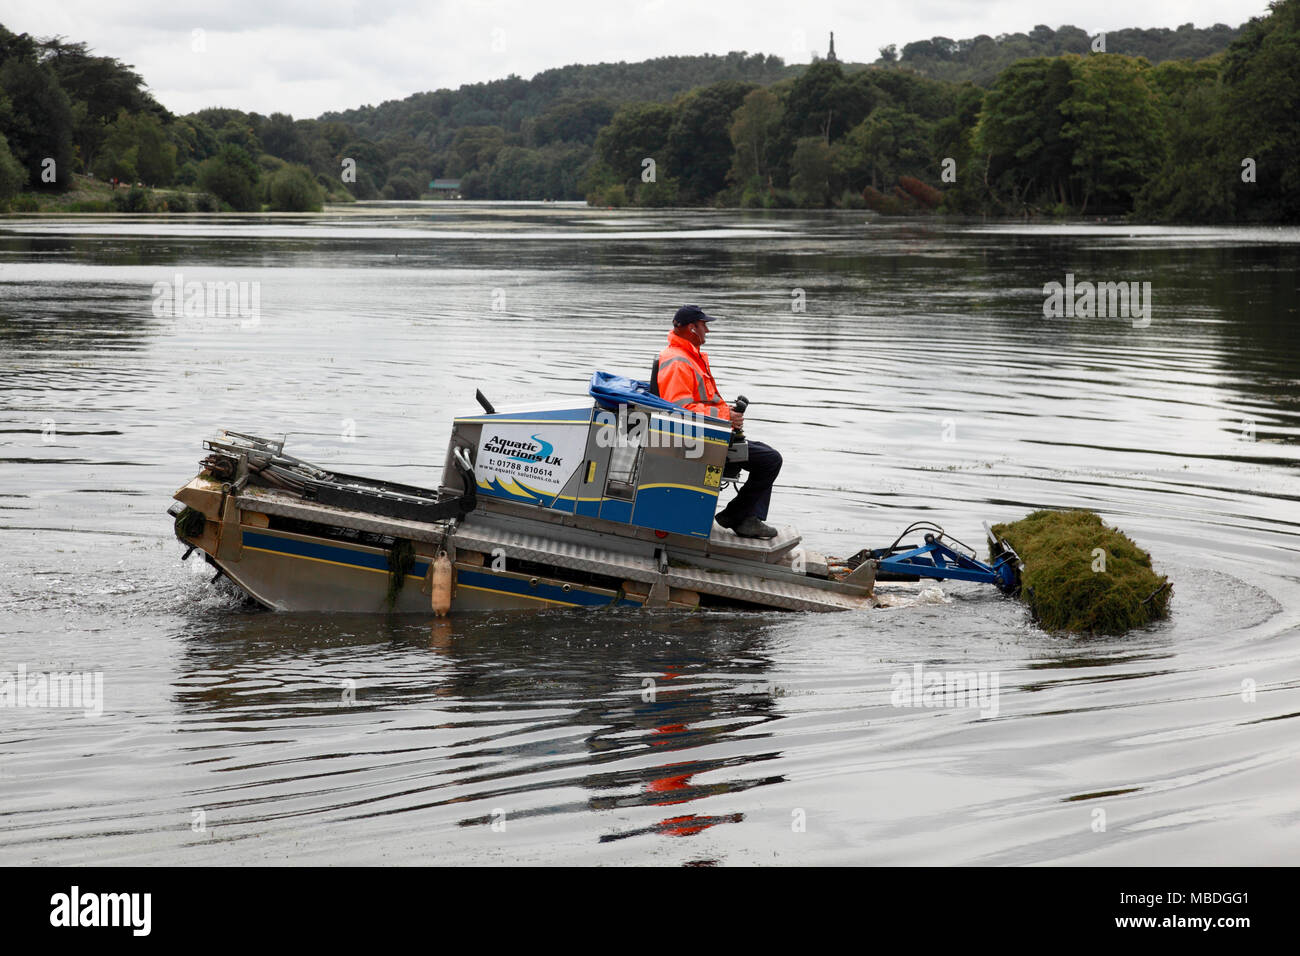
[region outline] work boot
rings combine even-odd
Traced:
[[[714,519],[717,524],[726,529],[733,529],[736,523],[735,519],[724,511],[716,514]]]
[[[770,539],[778,535],[777,529],[765,523],[761,519],[751,515],[744,519],[732,529],[739,536],[750,538]]]

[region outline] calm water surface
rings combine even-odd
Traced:
[[[859,214],[619,213],[562,205],[372,205],[306,217],[0,219],[0,671],[102,671],[105,711],[0,709],[0,863],[209,863],[1106,864],[1295,863],[1300,853],[1300,525],[1300,231],[878,222]],[[749,431],[786,455],[772,517],[799,527],[812,548],[839,555],[890,542],[909,521],[927,518],[974,544],[983,519],[1011,520],[1036,507],[1091,507],[1136,538],[1176,582],[1173,620],[1119,640],[1049,637],[993,589],[951,584],[917,605],[851,615],[544,612],[432,620],[266,614],[183,564],[164,509],[196,470],[203,438],[221,426],[288,438],[291,453],[349,472],[436,485],[452,415],[473,410],[476,386],[498,404],[580,401],[594,368],[644,375],[682,301],[723,315],[708,346],[724,394],[750,397]],[[1152,320],[1042,318],[1043,284],[1076,280],[1151,282]],[[916,666],[997,674],[999,710],[893,707],[891,678]],[[259,321],[155,315],[153,285],[187,281],[258,282]]]

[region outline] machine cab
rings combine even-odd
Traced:
[[[473,463],[478,496],[627,525],[707,539],[711,531],[731,435],[729,422],[689,412],[651,393],[648,383],[598,371],[592,375],[589,391],[594,404],[564,409],[524,409],[455,418],[443,479],[444,488],[459,488],[463,480],[453,458],[459,448]]]

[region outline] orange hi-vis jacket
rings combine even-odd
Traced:
[[[662,398],[697,414],[708,415],[726,420],[731,420],[731,409],[721,396],[711,372],[706,353],[702,353],[691,341],[673,330],[668,334],[668,346],[659,354],[658,381],[659,394]]]

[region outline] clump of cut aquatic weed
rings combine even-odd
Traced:
[[[1023,561],[1021,596],[1040,625],[1048,631],[1117,635],[1168,617],[1173,584],[1153,571],[1150,555],[1120,531],[1105,525],[1096,513],[1083,510],[1061,511],[1037,510],[1019,521],[992,526],[995,537],[1006,540]]]
[[[203,513],[186,505],[174,520],[174,530],[177,537],[181,540],[202,536],[206,523],[206,519]]]
[[[412,569],[414,565],[415,553],[414,544],[410,540],[397,538],[389,550],[388,561],[389,572],[387,593],[386,598],[389,609],[393,609],[405,582],[405,577]]]

